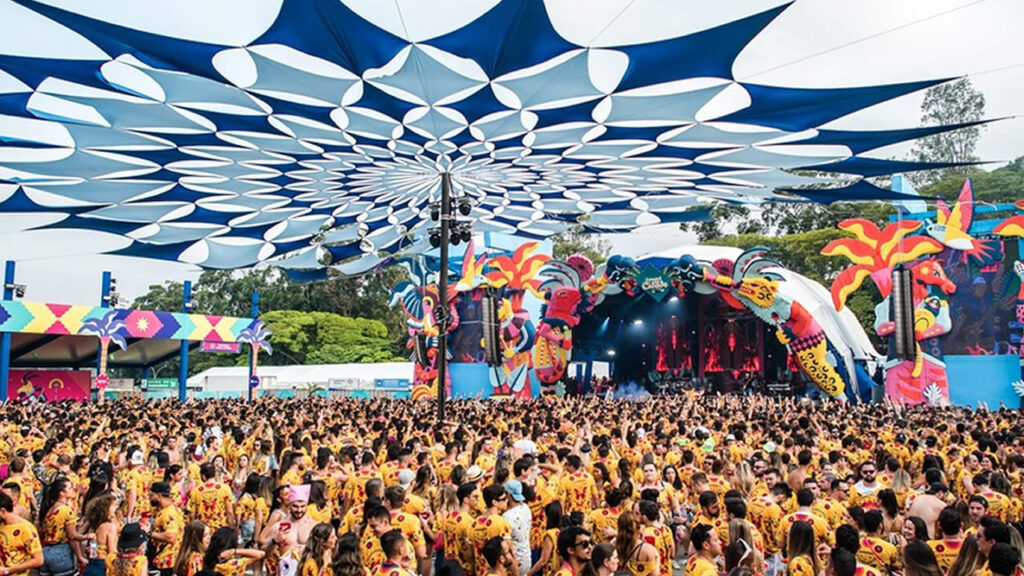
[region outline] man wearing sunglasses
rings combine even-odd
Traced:
[[[590,531],[578,526],[571,526],[561,531],[557,539],[557,549],[564,561],[562,567],[556,572],[555,576],[578,576],[582,573],[586,564],[590,561],[593,547]]]

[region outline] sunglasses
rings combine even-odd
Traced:
[[[751,554],[752,550],[751,546],[743,539],[737,539],[743,545],[744,551],[739,560],[738,564],[742,565],[745,559]]]
[[[575,543],[575,546],[580,547],[586,548],[590,548],[593,546],[593,542],[590,540],[586,540]]]

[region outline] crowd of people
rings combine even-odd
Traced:
[[[262,399],[255,401],[144,402],[132,399],[96,404],[5,404],[0,415],[0,576],[148,576],[231,576],[275,574],[286,576],[655,576],[675,574],[690,576],[1021,576],[1024,545],[1024,423],[1015,409],[911,408],[890,403],[864,405],[756,395],[700,396],[692,392],[640,401],[577,397],[503,401],[458,400],[447,403],[448,421],[438,424],[432,403],[403,400]]]

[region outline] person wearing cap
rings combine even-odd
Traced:
[[[532,523],[532,513],[530,507],[525,504],[524,487],[520,481],[512,479],[505,482],[503,487],[507,496],[511,501],[507,510],[501,514],[508,522],[511,528],[511,541],[518,567],[519,576],[525,576],[532,564],[531,559],[530,534]]]
[[[282,518],[269,527],[264,548],[269,556],[274,550],[283,558],[288,557],[297,562],[302,552],[310,533],[316,522],[307,514],[311,487],[307,484],[289,487],[288,510],[288,516]]]
[[[192,489],[188,497],[189,517],[203,521],[214,531],[222,527],[232,526],[235,522],[233,494],[229,486],[215,479],[217,474],[215,467],[212,463],[207,462],[200,466],[200,472],[202,483]]]
[[[122,476],[123,490],[125,496],[124,507],[125,518],[132,521],[149,515],[151,511],[148,500],[148,492],[151,481],[149,472],[145,465],[145,457],[141,448],[136,446],[129,448],[128,461],[128,468]]]
[[[0,576],[28,576],[29,572],[41,567],[44,561],[41,541],[35,526],[30,522],[14,513],[14,503],[6,493],[0,492],[0,550]]]
[[[146,540],[139,523],[129,523],[124,526],[118,539],[117,550],[107,555],[106,562],[106,576],[146,576],[148,572],[148,562],[143,549]]]
[[[160,571],[160,576],[170,576],[173,572],[173,565],[179,549],[185,522],[183,514],[175,504],[171,494],[171,488],[169,484],[163,481],[154,483],[151,489],[151,505],[156,512],[150,537],[155,547],[155,553],[152,563],[152,567]]]
[[[930,539],[938,536],[935,531],[936,525],[941,513],[947,506],[945,499],[948,493],[948,487],[944,484],[940,482],[934,482],[929,487],[926,493],[916,496],[907,512],[906,516],[916,516],[922,519],[928,529],[928,536]]]

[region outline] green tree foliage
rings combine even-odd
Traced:
[[[610,253],[610,243],[602,239],[599,234],[587,233],[583,227],[575,227],[551,237],[553,245],[553,259],[563,259],[574,254],[580,253],[588,257],[595,266],[606,261]]]
[[[277,311],[292,311],[298,313],[326,313],[350,320],[367,319],[374,322],[375,330],[383,329],[383,334],[374,333],[372,342],[356,341],[349,343],[339,340],[336,328],[353,328],[333,321],[324,321],[335,328],[321,350],[302,361],[316,363],[388,361],[406,357],[407,334],[402,311],[388,307],[391,287],[406,273],[400,267],[392,267],[379,272],[356,277],[337,277],[318,283],[293,283],[284,273],[272,268],[237,271],[204,271],[193,286],[194,313],[246,317],[250,316],[250,299],[253,292],[259,292],[262,316],[267,323],[267,315]],[[183,283],[168,282],[162,285],[151,286],[149,291],[133,301],[133,308],[166,311],[181,311]],[[189,356],[190,373],[197,373],[214,366],[246,365],[246,355],[212,354],[193,350]],[[157,375],[177,375],[179,361],[177,355],[156,368]],[[274,332],[275,355],[260,363],[288,363],[284,357],[278,362],[278,329],[271,325]],[[386,343],[383,353],[378,347],[381,337]],[[291,325],[286,323],[279,328],[284,331],[291,329]],[[361,326],[358,333],[367,335],[366,328]]]
[[[261,316],[273,333],[274,355],[261,357],[260,362],[264,365],[355,363],[401,361],[392,354],[387,329],[381,321],[362,318],[352,318],[326,312],[305,312],[290,310],[280,310],[266,313]]]
[[[922,126],[936,126],[979,121],[984,117],[985,99],[983,92],[975,89],[968,78],[962,78],[956,81],[945,83],[926,90],[922,108]],[[914,160],[929,162],[973,162],[978,160],[975,151],[983,126],[973,126],[920,139],[915,142],[911,155]],[[915,184],[922,185],[932,183],[952,174],[967,175],[967,168],[953,168],[941,173],[931,172],[921,172],[911,175]]]

